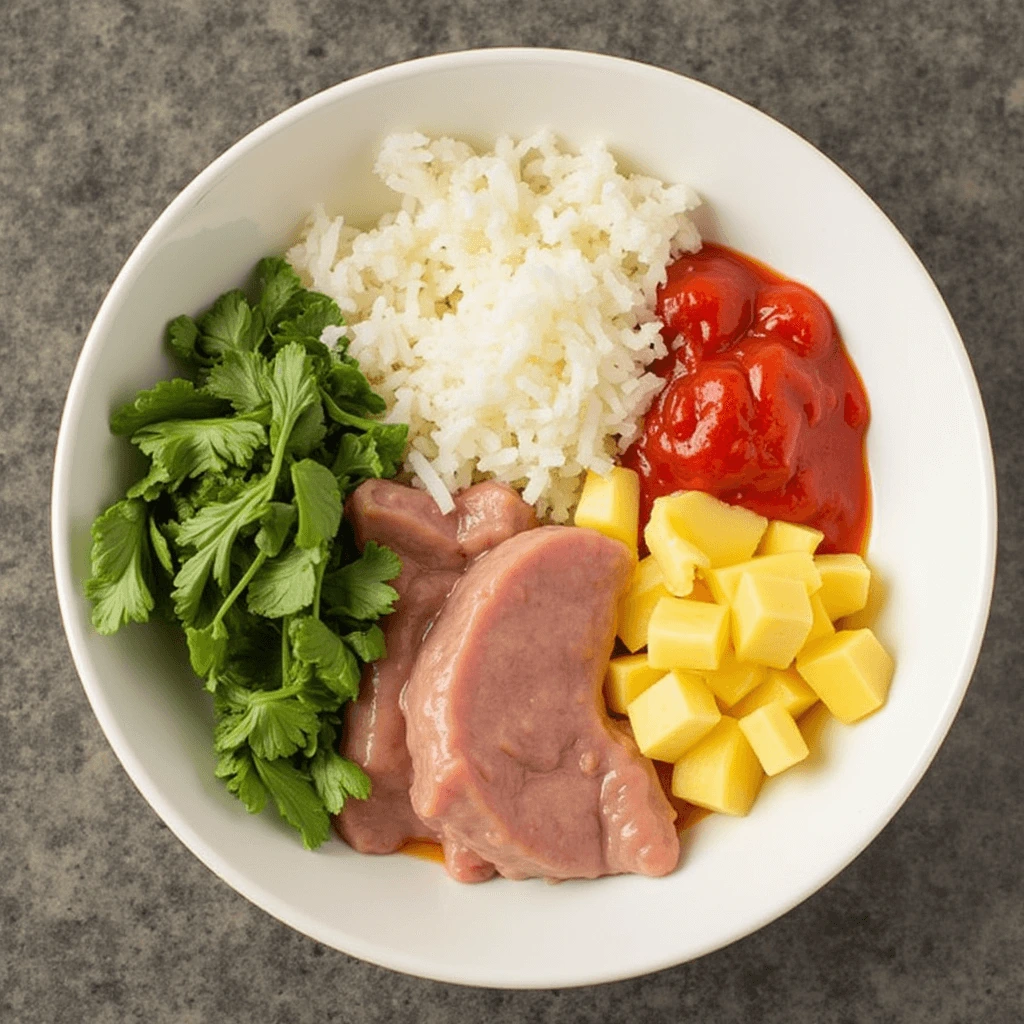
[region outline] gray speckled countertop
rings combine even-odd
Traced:
[[[5,0],[0,5],[0,354],[0,773],[0,1020],[15,1022],[161,1022],[476,1021],[815,1022],[1018,1022],[1024,1019],[1024,741],[1021,675],[1024,319],[1024,9],[1019,0],[805,0],[601,0],[585,5],[556,1],[276,0],[262,4],[192,0]],[[64,395],[88,326],[120,266],[164,205],[209,161],[267,117],[337,81],[400,59],[466,47],[511,44],[575,47],[638,58],[695,76],[753,104],[805,135],[857,179],[903,231],[937,281],[957,321],[981,384],[995,445],[1001,504],[1000,560],[991,623],[973,683],[951,733],[923,782],[879,839],[830,885],[775,924],[698,962],[625,983],[561,992],[509,992],[463,989],[395,975],[320,946],[256,909],[209,872],[165,828],[120,769],[87,705],[62,635],[50,569],[48,499],[52,454]]]

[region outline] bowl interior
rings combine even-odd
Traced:
[[[62,611],[76,664],[101,725],[136,785],[183,842],[228,883],[275,916],[330,946],[389,967],[442,980],[489,985],[550,987],[623,978],[700,956],[767,923],[819,888],[857,854],[891,817],[922,774],[954,716],[977,656],[991,592],[994,551],[994,481],[988,436],[974,378],[954,326],[931,280],[893,226],[853,182],[812,147],[764,115],[710,88],[663,71],[606,57],[550,51],[480,51],[412,62],[348,82],[291,109],[241,142],[198,177],[155,224],[119,275],[90,332],[71,386],[57,453],[53,513],[55,565]],[[874,501],[869,560],[886,587],[876,631],[898,660],[890,700],[882,712],[851,729],[829,722],[813,759],[769,783],[748,819],[711,818],[687,836],[680,870],[665,880],[619,877],[594,882],[455,884],[437,865],[403,856],[375,858],[355,854],[337,840],[308,853],[272,811],[252,818],[212,775],[211,712],[172,630],[134,626],[109,639],[93,634],[81,584],[88,572],[89,523],[125,486],[133,465],[122,441],[108,435],[110,408],[171,371],[162,346],[163,326],[181,311],[198,312],[223,290],[241,284],[258,257],[286,248],[314,203],[369,224],[393,201],[371,172],[376,146],[391,131],[419,129],[488,143],[499,133],[523,134],[550,125],[572,144],[602,137],[628,167],[694,186],[705,200],[701,230],[812,286],[827,300],[868,389],[873,415],[868,442]]]

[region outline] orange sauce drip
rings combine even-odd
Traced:
[[[421,859],[440,863],[444,862],[443,847],[438,843],[428,840],[413,839],[405,842],[398,852],[403,854]]]

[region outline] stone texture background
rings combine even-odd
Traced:
[[[309,1022],[318,1021],[669,1022],[1016,1022],[1024,1019],[1024,752],[1020,677],[1024,332],[1024,9],[1019,0],[787,0],[596,0],[584,6],[560,0],[330,0],[206,3],[201,0],[3,0],[0,7],[0,769],[0,1020],[16,1022]],[[1001,503],[1000,563],[991,623],[973,684],[948,739],[922,784],[880,839],[833,883],[773,926],[698,962],[625,983],[561,992],[507,992],[462,989],[398,976],[319,946],[251,906],[201,866],[151,812],[114,759],[87,705],[62,636],[50,570],[48,500],[52,454],[64,395],[88,325],[122,262],[163,207],[209,161],[266,118],[329,85],[386,63],[443,50],[516,44],[592,49],[658,63],[723,88],[792,126],[850,172],[896,221],[936,279],[961,329],[983,390],[996,451]]]

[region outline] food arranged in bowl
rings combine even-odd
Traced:
[[[894,666],[869,628],[846,629],[840,620],[866,606],[870,573],[862,558],[868,524],[867,399],[826,306],[813,292],[731,250],[702,242],[687,214],[698,202],[689,188],[622,172],[602,145],[571,152],[547,131],[518,142],[503,137],[486,154],[451,139],[399,134],[383,143],[377,170],[403,204],[366,232],[317,211],[287,258],[269,257],[258,265],[251,293],[227,292],[200,318],[180,317],[169,326],[170,346],[192,375],[158,384],[115,413],[111,423],[149,458],[148,473],[95,522],[90,594],[101,633],[163,612],[183,626],[193,668],[214,697],[217,773],[252,812],[272,801],[311,848],[326,840],[332,815],[338,834],[362,853],[393,853],[417,842],[439,843],[453,878],[591,878],[615,873],[669,874],[679,862],[679,828],[696,808],[745,815],[764,781],[808,756],[798,719],[821,702],[840,721],[855,722],[884,704]]]

